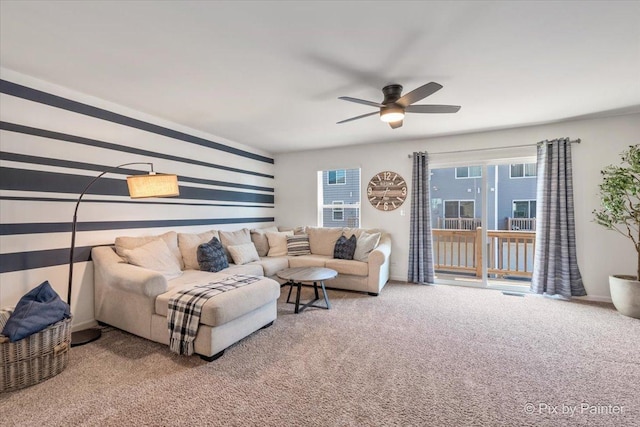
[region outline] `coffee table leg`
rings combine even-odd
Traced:
[[[313,284],[315,295],[315,300],[317,300],[319,299],[319,295],[318,291],[317,282],[313,282]]]
[[[287,299],[287,303],[290,303],[290,298],[293,287],[295,285],[294,282],[290,281],[285,284],[289,285],[289,290]]]
[[[297,285],[297,290],[295,308],[295,312],[296,314],[299,313],[300,296],[301,290],[301,282],[298,282]]]
[[[325,288],[324,281],[322,281],[320,282],[326,305],[326,308],[329,309],[331,308],[331,305],[328,298],[326,289]],[[316,290],[316,296],[317,294],[317,288]]]

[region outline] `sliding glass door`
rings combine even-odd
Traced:
[[[507,289],[528,289],[532,270],[535,241],[536,181],[534,159],[528,158],[508,161],[488,161],[481,163],[431,169],[431,199],[436,282],[485,287],[497,287]]]

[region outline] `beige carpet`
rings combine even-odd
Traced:
[[[221,359],[208,364],[197,357],[174,356],[166,347],[108,327],[99,341],[72,349],[69,367],[56,377],[25,390],[0,395],[0,426],[132,425],[289,426],[552,426],[571,425],[640,426],[640,321],[619,315],[609,304],[567,302],[534,296],[505,296],[499,292],[459,287],[389,284],[378,297],[330,290],[333,310],[310,309],[296,316],[281,296],[277,323],[229,348]]]

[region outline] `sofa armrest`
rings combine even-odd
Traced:
[[[126,263],[121,257],[119,257],[111,247],[103,246],[92,248],[92,258],[96,275],[95,286],[111,287],[130,292],[150,297],[155,297],[167,291],[168,287],[167,280],[161,273]]]
[[[378,245],[374,250],[370,252],[368,260],[369,266],[375,265],[376,266],[380,266],[388,262],[390,256],[391,250],[391,240],[389,235],[385,233],[381,237],[380,241]]]

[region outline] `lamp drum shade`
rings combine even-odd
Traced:
[[[129,192],[131,198],[166,197],[178,196],[179,194],[177,175],[169,174],[153,174],[143,175],[128,176],[127,181]]]

